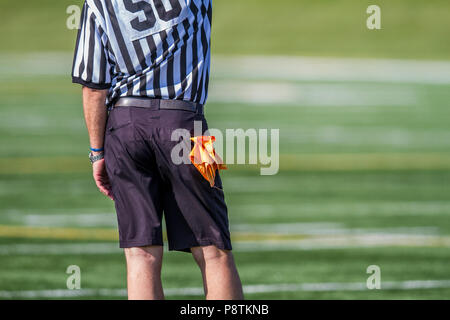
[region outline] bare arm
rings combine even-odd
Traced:
[[[89,135],[90,145],[92,148],[99,149],[103,148],[105,131],[107,116],[107,110],[105,105],[105,101],[108,90],[99,90],[83,87],[83,107],[86,125],[88,130]],[[104,158],[93,163],[93,176],[97,186],[101,192],[112,199],[113,197],[109,180],[106,170]],[[93,154],[99,154],[102,152],[93,152]]]
[[[107,115],[107,110],[105,105],[105,101],[108,90],[101,90],[91,89],[87,87],[83,87],[83,105],[84,113],[86,124],[89,134],[90,146],[94,148],[103,148],[105,130]]]

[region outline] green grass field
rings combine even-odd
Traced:
[[[232,165],[223,175],[237,262],[248,299],[450,299],[450,187],[450,90],[449,62],[440,61],[426,78],[421,63],[410,59],[402,77],[384,61],[376,71],[381,75],[377,81],[358,69],[343,71],[342,78],[307,76],[301,70],[284,74],[280,65],[278,77],[270,77],[255,69],[246,73],[241,70],[248,65],[233,65],[233,55],[281,55],[280,61],[289,61],[283,55],[444,60],[450,58],[449,42],[448,1],[379,1],[383,11],[383,30],[371,32],[364,27],[366,1],[284,1],[282,8],[271,1],[215,1],[214,66],[210,99],[206,110],[210,128],[264,128],[280,130],[280,172],[274,176],[260,176],[258,167]],[[87,157],[87,135],[82,114],[80,88],[70,83],[70,55],[75,33],[65,29],[65,7],[73,2],[47,0],[29,4],[13,16],[18,4],[3,1],[0,5],[0,34],[4,40],[0,49],[0,219],[0,299],[19,298],[125,299],[125,261],[116,241],[116,223],[113,203],[98,192],[93,182]],[[201,299],[201,276],[189,254],[168,251],[164,256],[163,281],[169,299]],[[65,291],[68,265],[78,265],[81,269],[81,291]],[[365,286],[369,264],[381,267],[382,290],[367,290]],[[233,88],[237,83],[253,92],[253,96],[237,89],[235,97],[223,97],[222,88]],[[277,88],[278,95],[268,103],[260,103],[266,88]],[[349,60],[332,59],[331,65],[345,69]],[[298,66],[294,57],[292,68]]]

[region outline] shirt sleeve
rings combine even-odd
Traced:
[[[82,12],[80,26],[78,33],[72,69],[72,82],[81,84],[87,87],[95,89],[107,89],[111,87],[111,66],[109,62],[109,56],[108,51],[104,46],[103,38],[106,38],[106,35],[101,27],[97,23],[95,14],[85,2]]]

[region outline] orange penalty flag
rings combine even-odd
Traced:
[[[219,155],[217,155],[214,149],[213,144],[215,140],[215,136],[197,136],[189,139],[194,142],[194,145],[189,156],[191,161],[204,178],[210,183],[211,187],[215,186],[214,185],[216,170],[227,169],[226,165],[223,162]]]

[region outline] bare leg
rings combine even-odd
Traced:
[[[161,273],[163,250],[163,246],[149,246],[145,247],[126,248],[125,253],[127,264],[127,275],[128,297],[129,300],[160,300],[164,299],[164,295],[161,280]]]
[[[218,249],[216,246],[203,246],[190,248],[195,260],[199,266],[202,272],[205,294],[207,300],[243,300],[243,295],[242,286],[234,261],[231,251]]]

